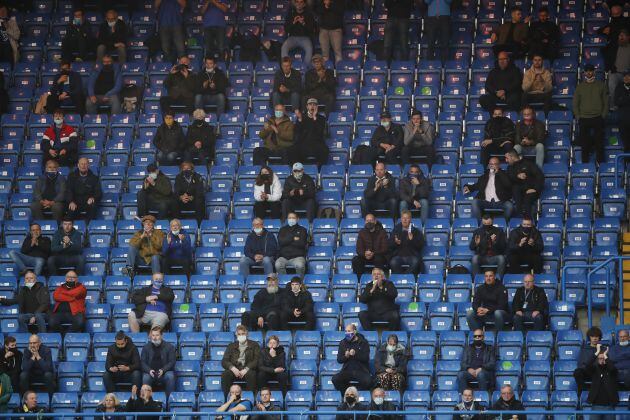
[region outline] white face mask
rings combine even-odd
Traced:
[[[291,227],[296,225],[297,223],[297,219],[293,218],[288,218],[290,219],[287,219],[288,226],[292,226]]]
[[[625,341],[621,342],[620,340],[619,345],[624,347],[629,345],[630,343],[630,341]]]
[[[384,398],[382,397],[375,397],[374,399],[374,403],[379,406],[383,404],[384,400]]]
[[[261,234],[263,229],[261,228],[254,228],[253,231],[257,234]]]
[[[151,179],[156,180],[158,176],[158,173],[156,172],[152,172],[154,173],[150,173],[149,176]]]
[[[54,122],[57,126],[61,126],[63,123],[63,119],[61,118],[56,118],[55,117]]]
[[[247,340],[247,336],[245,335],[237,335],[237,340],[240,344],[244,344]]]
[[[34,286],[35,282],[31,283],[25,283],[25,287],[29,288],[30,289]]]
[[[387,351],[390,352],[394,352],[396,348],[396,346],[394,345],[387,345]]]
[[[115,19],[114,21],[107,21],[108,26],[110,27],[114,27],[116,23]]]
[[[172,230],[172,234],[176,236],[179,235],[180,231],[181,230]]]
[[[155,340],[151,340],[152,344],[156,346],[160,346],[162,342],[162,339],[157,339]]]

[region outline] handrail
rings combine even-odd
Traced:
[[[619,188],[619,176],[625,172],[621,171],[620,172],[619,164],[622,159],[625,160],[626,158],[630,158],[630,153],[624,153],[616,155],[615,160],[615,168],[614,166],[615,172],[615,188]]]

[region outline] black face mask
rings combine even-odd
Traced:
[[[375,228],[375,223],[371,222],[369,222],[365,224],[365,228],[369,230],[371,230]]]
[[[205,120],[195,120],[194,124],[199,127],[203,125],[204,121]]]
[[[76,286],[76,282],[74,281],[66,281],[65,285],[66,285],[67,288],[74,288]]]
[[[270,175],[268,174],[262,174],[261,177],[261,179],[265,181],[269,181],[270,179]]]
[[[193,171],[191,170],[184,170],[183,173],[184,177],[188,178],[192,177]]]
[[[349,404],[354,404],[356,402],[356,398],[353,396],[347,396],[346,398],[346,402]]]
[[[113,65],[109,64],[107,65],[103,65],[102,69],[104,70],[102,71],[113,71]]]
[[[494,226],[492,225],[483,225],[483,228],[487,231],[488,231]]]
[[[474,342],[474,346],[480,348],[478,347],[482,347],[483,343],[483,340],[481,339],[475,339]]]
[[[531,233],[532,228],[530,227],[522,227],[522,229],[523,233],[527,234]]]

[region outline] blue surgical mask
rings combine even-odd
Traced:
[[[345,339],[349,341],[350,341],[354,338],[355,334],[356,333],[345,333]]]
[[[276,118],[282,118],[284,116],[284,112],[282,111],[274,111],[274,114]]]
[[[292,226],[291,227],[296,225],[297,223],[297,219],[293,218],[288,218],[290,219],[287,219],[288,226]]]
[[[82,19],[80,18],[73,18],[73,24],[77,26],[80,26],[82,23]]]
[[[162,287],[163,283],[163,281],[153,281],[153,284],[152,282],[153,287],[158,289]]]

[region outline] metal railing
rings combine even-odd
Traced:
[[[625,173],[620,166],[621,160],[625,161],[626,159],[630,159],[630,153],[624,153],[616,155],[615,160],[615,167],[614,165],[615,173],[615,188],[620,188],[619,181],[619,179],[620,175],[624,175]]]

